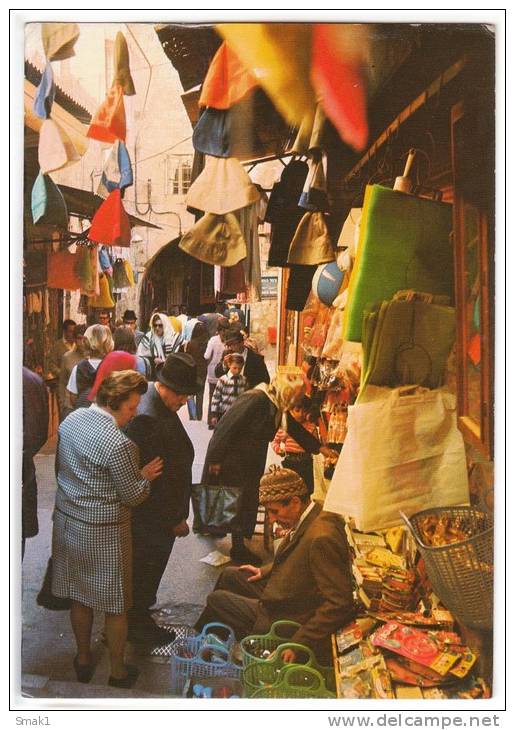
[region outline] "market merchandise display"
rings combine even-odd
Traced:
[[[346,532],[352,554],[356,596],[362,608],[358,619],[352,624],[343,628],[332,637],[338,698],[376,698],[389,699],[410,697],[417,698],[485,698],[490,696],[490,689],[478,670],[478,653],[468,646],[457,629],[455,617],[441,603],[428,579],[424,562],[410,533],[405,527],[398,527],[382,532],[364,533],[355,529],[352,522],[346,522]],[[458,525],[429,518],[425,521],[432,535],[439,529],[439,539],[450,545],[463,538]]]

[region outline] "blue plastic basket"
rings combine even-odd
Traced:
[[[231,656],[231,651],[235,641],[235,636],[233,630],[224,624],[216,623],[211,623],[206,625],[198,636],[178,640],[173,643],[171,657],[171,690],[173,696],[182,696],[187,681],[191,679],[201,679],[209,677],[224,677],[236,679],[240,679],[241,667],[233,662]],[[217,634],[221,631],[228,634],[226,639],[220,639]],[[211,640],[210,634],[215,635],[217,640]]]

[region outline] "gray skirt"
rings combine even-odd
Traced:
[[[73,600],[99,611],[119,614],[129,609],[132,604],[132,541],[130,520],[117,524],[104,525],[82,522],[55,509],[53,519],[52,556],[53,567],[52,590],[56,596]]]

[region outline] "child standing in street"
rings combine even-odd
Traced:
[[[214,391],[211,404],[211,418],[210,425],[214,427],[234,402],[239,395],[248,389],[248,381],[241,373],[244,363],[244,356],[238,353],[233,353],[227,357],[227,362],[229,369],[227,373],[219,378]]]
[[[282,429],[279,429],[276,434],[272,446],[273,450],[283,458],[282,467],[290,469],[299,474],[304,480],[308,488],[310,496],[314,488],[313,465],[312,455],[308,453],[292,438]],[[311,403],[310,399],[305,396],[299,405],[291,408],[290,413],[297,422],[303,426],[308,432],[317,437],[317,429],[315,424],[308,420]]]

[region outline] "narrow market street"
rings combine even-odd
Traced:
[[[96,616],[93,631],[93,643],[96,668],[91,684],[81,684],[76,681],[72,661],[75,649],[68,611],[49,611],[37,605],[36,598],[41,586],[51,548],[52,520],[56,485],[54,472],[55,438],[48,442],[35,459],[37,473],[39,534],[34,538],[27,540],[22,569],[22,693],[28,697],[136,698],[155,697],[165,698],[170,696],[170,666],[168,658],[145,655],[132,656],[141,671],[134,689],[127,690],[116,689],[108,686],[109,665],[106,648],[102,641],[103,619],[101,613]],[[195,535],[191,531],[188,537],[176,540],[168,566],[160,586],[157,609],[170,611],[166,619],[169,624],[193,625],[204,605],[206,596],[215,584],[222,567],[213,567],[199,560],[215,550],[229,554],[230,537],[220,539]],[[187,407],[183,407],[179,414],[195,447],[195,459],[193,469],[193,482],[200,480],[206,450],[212,432],[208,430],[206,422],[189,421]],[[256,534],[251,548],[264,557],[263,538]],[[278,463],[278,457],[269,448],[268,463]],[[270,349],[267,365],[272,373],[274,366],[273,354]],[[134,653],[133,647],[129,645],[130,654]],[[193,519],[190,513],[190,528]]]
[[[502,11],[450,22],[350,20],[342,10],[342,21],[146,21],[72,22],[18,17],[23,58],[23,183],[19,166],[11,185],[24,191],[16,215],[23,286],[22,362],[22,402],[11,400],[23,429],[22,468],[10,493],[22,493],[19,514],[23,552],[15,622],[13,697],[24,706],[105,706],[103,699],[120,698],[115,707],[180,708],[193,699],[296,700],[383,700],[489,700],[499,698],[505,678],[493,665],[503,659],[497,643],[504,627],[498,617],[505,585],[494,555],[495,511],[503,508],[498,489],[498,380],[495,357],[498,256],[496,241],[497,74],[503,27]]]

